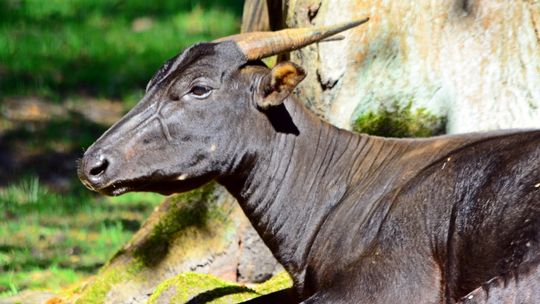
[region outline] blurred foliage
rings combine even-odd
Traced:
[[[107,129],[103,126],[84,119],[79,113],[73,112],[69,112],[65,117],[59,118],[38,124],[22,124],[16,128],[6,131],[0,139],[7,142],[24,144],[27,151],[40,151],[45,153],[57,150],[62,150],[67,151],[71,149],[81,150],[81,148],[87,148],[94,142],[96,138]]]
[[[153,74],[165,60],[175,55],[187,46],[199,41],[206,41],[238,31],[243,0],[192,1],[188,0],[135,1],[119,0],[2,0],[0,5],[0,92],[5,95],[33,93],[55,98],[62,95],[83,93],[94,95],[121,97],[132,94],[133,90],[142,89]]]
[[[94,273],[140,226],[146,217],[162,199],[160,195],[136,193],[110,199],[85,190],[76,177],[76,159],[110,124],[109,120],[94,119],[102,117],[122,101],[119,112],[124,112],[140,98],[147,82],[162,63],[195,42],[212,40],[239,31],[243,0],[162,0],[158,1],[136,0],[0,0],[0,204],[3,220],[0,224],[0,296],[10,295],[29,288],[58,289]],[[26,103],[29,110],[19,110]]]

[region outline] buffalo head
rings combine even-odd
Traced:
[[[130,191],[151,191],[166,194],[191,190],[213,179],[227,177],[249,162],[252,154],[256,152],[260,143],[276,132],[276,125],[268,115],[272,108],[278,107],[304,77],[303,69],[290,62],[281,63],[269,70],[258,59],[300,48],[367,21],[363,20],[333,27],[286,30],[278,32],[251,33],[226,37],[213,42],[196,44],[165,63],[148,83],[145,95],[135,107],[107,131],[86,151],[79,167],[79,177],[88,188],[109,195],[117,195]]]

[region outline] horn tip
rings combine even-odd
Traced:
[[[347,22],[337,25],[331,27],[335,34],[336,33],[341,32],[358,26],[365,23],[369,21],[370,18],[368,17],[364,17],[364,18],[351,21]]]
[[[369,21],[370,19],[369,15],[368,17],[365,17],[361,19],[358,19],[354,21],[350,22],[350,25],[353,27],[360,25]]]

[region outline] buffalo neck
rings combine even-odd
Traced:
[[[247,163],[231,177],[226,180],[220,180],[237,199],[250,221],[278,260],[289,272],[297,282],[302,281],[305,270],[305,263],[318,232],[326,219],[336,207],[358,189],[351,189],[351,185],[367,188],[375,176],[380,176],[379,172],[395,159],[393,156],[406,142],[359,134],[339,129],[319,119],[296,100],[289,98],[285,104],[294,124],[298,130],[296,134],[276,132],[267,143],[258,143],[259,149],[249,157]],[[365,203],[366,215],[372,207],[369,199]]]

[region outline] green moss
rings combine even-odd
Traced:
[[[224,281],[210,275],[194,273],[183,273],[165,281],[157,287],[146,304],[165,303],[212,303],[216,304],[223,303],[237,303],[251,299],[266,294],[288,288],[293,284],[290,278],[284,271],[263,284],[259,284],[252,287],[248,287]]]
[[[267,294],[284,289],[292,287],[292,280],[288,273],[283,271],[274,276],[269,280],[263,283],[259,284],[254,287],[254,290],[258,293],[262,295]]]
[[[148,79],[164,61],[195,42],[208,41],[238,32],[243,1],[221,0],[182,1],[174,0],[161,0],[157,6],[150,1],[99,0],[55,1],[0,1],[0,62],[2,78],[0,89],[3,95],[57,95],[82,92],[96,93],[100,96],[120,96],[143,88]],[[136,30],[133,26],[144,16],[149,23],[144,29]]]
[[[380,136],[391,137],[425,137],[443,134],[445,130],[446,119],[443,117],[438,117],[429,113],[423,108],[419,108],[413,111],[412,108],[412,99],[404,106],[395,101],[389,106],[381,106],[377,112],[367,112],[356,119],[353,125],[353,130],[357,132]]]
[[[135,250],[135,256],[141,259],[146,266],[151,266],[157,264],[167,253],[175,234],[180,233],[186,229],[195,227],[200,229],[205,228],[209,219],[214,218],[220,215],[214,203],[216,196],[214,191],[216,184],[210,183],[198,189],[173,197],[169,208],[156,225],[152,229],[147,240]]]
[[[162,260],[172,242],[182,236],[191,237],[199,231],[204,230],[208,226],[216,226],[227,221],[226,216],[216,202],[215,184],[209,184],[196,190],[169,198],[168,206],[160,217],[158,222],[152,227],[148,237],[141,246],[137,247],[134,252],[134,259],[128,262],[114,262],[115,258],[111,259],[93,279],[86,285],[76,290],[70,295],[65,296],[69,299],[76,299],[74,303],[102,303],[111,289],[122,283],[145,278],[144,273],[152,266]],[[224,289],[219,292],[239,292],[239,289]],[[168,280],[160,285],[163,289],[167,282],[173,283]]]
[[[99,304],[104,303],[104,300],[108,293],[114,285],[134,277],[142,270],[142,262],[134,260],[129,264],[112,268],[108,268],[96,275],[88,288],[82,288],[81,295],[76,298],[75,304]]]

